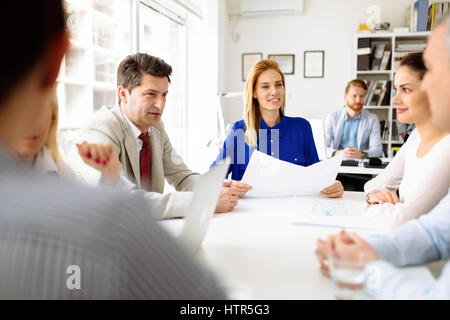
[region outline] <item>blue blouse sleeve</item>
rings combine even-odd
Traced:
[[[311,165],[315,163],[319,162],[318,154],[317,151],[314,140],[312,131],[311,126],[308,121],[306,121],[306,125],[304,130],[305,144],[305,149],[304,151],[307,164],[307,166]]]

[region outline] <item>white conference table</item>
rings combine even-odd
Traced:
[[[356,232],[361,235],[368,235],[378,231],[363,228],[370,228],[370,223],[363,218],[363,209],[365,205],[362,192],[345,192],[343,199],[326,199],[320,196],[263,198],[242,198],[236,208],[230,213],[214,215],[201,248],[197,254],[198,259],[208,266],[235,299],[333,299],[332,281],[321,274],[318,261],[314,253],[317,238],[325,239],[328,235],[337,233],[342,229],[336,226],[343,223],[353,227],[344,229]],[[405,268],[405,272],[412,273],[424,279],[432,279],[432,275],[425,266],[424,267]],[[336,216],[321,216],[315,219],[314,215],[319,215],[323,210]],[[319,226],[322,222],[331,223],[334,227]],[[180,221],[169,220],[163,223],[179,223]],[[344,211],[351,216],[338,216]],[[292,224],[300,221],[307,223],[302,225]],[[311,216],[307,214],[313,212]]]

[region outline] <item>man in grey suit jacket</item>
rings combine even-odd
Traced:
[[[362,80],[356,79],[348,82],[345,92],[346,107],[329,115],[326,120],[325,129],[327,152],[328,158],[343,151],[345,158],[382,157],[382,150],[379,120],[377,116],[363,109],[364,100],[367,89],[366,85]]]
[[[199,175],[189,170],[172,146],[162,123],[161,118],[165,105],[172,67],[160,59],[141,52],[127,57],[119,64],[117,76],[119,106],[104,107],[95,114],[81,130],[81,139],[89,142],[100,143],[111,143],[117,152],[121,166],[121,174],[136,184],[139,188],[149,191],[148,197],[164,202],[165,207],[162,217],[183,216],[182,207],[187,205],[186,193],[172,193],[164,196],[155,194],[164,192],[165,178],[178,191],[191,191]],[[216,212],[227,212],[232,210],[238,201],[238,193],[225,182],[216,207]],[[146,146],[145,140],[149,135],[150,164],[142,159],[142,153]],[[146,165],[150,165],[150,181],[142,181],[143,172]]]
[[[39,176],[12,162],[13,150],[23,143],[23,134],[50,103],[62,59],[69,45],[62,0],[0,1],[0,29],[1,39],[12,46],[3,52],[0,67],[8,76],[0,78],[0,85],[3,90],[0,99],[0,299],[224,299],[225,295],[212,276],[177,244],[148,213],[153,211],[138,194],[130,195],[111,190],[89,188],[48,176]]]

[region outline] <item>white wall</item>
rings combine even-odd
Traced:
[[[245,83],[241,80],[241,54],[247,52],[262,52],[266,59],[268,54],[295,54],[295,75],[286,75],[287,89],[286,98],[288,115],[310,118],[324,118],[329,113],[344,105],[343,97],[345,85],[353,77],[354,59],[354,37],[359,23],[366,21],[366,10],[369,5],[375,4],[381,7],[381,22],[389,21],[393,27],[400,27],[406,24],[406,11],[410,0],[304,0],[304,10],[303,15],[254,18],[235,21],[228,19],[225,32],[226,38],[226,71],[223,75],[224,81],[223,91],[242,91]],[[303,54],[305,50],[325,50],[325,62],[324,79],[303,79]],[[227,110],[225,114],[228,119],[235,120],[242,118],[242,105],[240,99],[233,99],[226,103]],[[227,0],[227,11],[221,14],[239,14],[240,0]],[[231,39],[231,33],[233,26],[240,39],[236,42]]]

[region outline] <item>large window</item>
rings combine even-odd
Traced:
[[[152,6],[150,2],[146,1],[141,1],[139,8],[139,51],[148,53],[148,54],[159,57],[172,66],[172,77],[166,104],[162,119],[173,146],[182,156],[185,154],[186,142],[186,99],[185,95],[186,87],[186,31],[182,19],[175,13],[169,9],[158,6]]]
[[[64,152],[68,152],[76,138],[77,131],[90,116],[103,105],[113,105],[116,100],[116,72],[118,63],[131,51],[132,44],[131,31],[131,0],[65,0],[68,13],[68,27],[71,34],[69,51],[65,56],[58,79],[58,98],[60,106],[60,141]]]
[[[60,143],[64,152],[68,153],[73,150],[73,145],[77,138],[79,128],[99,109],[105,105],[112,105],[117,102],[116,91],[116,76],[117,66],[124,57],[134,51],[147,53],[162,58],[174,68],[163,118],[165,127],[176,150],[183,156],[186,148],[186,65],[187,61],[186,46],[186,30],[183,19],[179,13],[184,12],[184,7],[179,5],[179,1],[131,0],[65,0],[68,13],[68,26],[71,33],[70,48],[64,59],[58,79],[58,96],[60,107]]]

